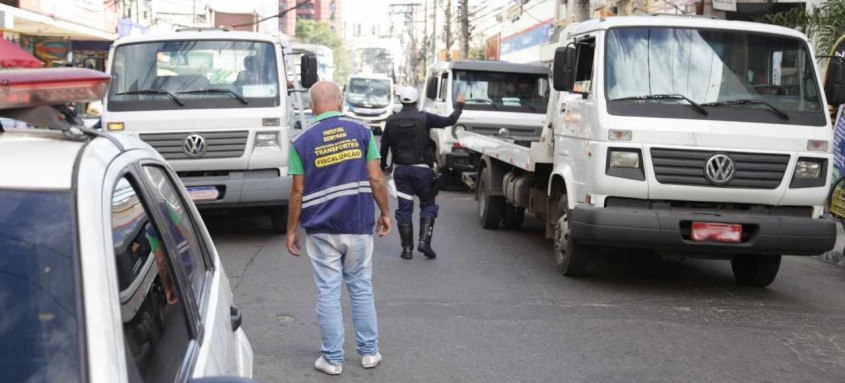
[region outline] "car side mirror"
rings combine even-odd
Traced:
[[[833,57],[829,65],[827,80],[825,86],[825,92],[828,104],[837,106],[845,102],[845,60],[838,57]]]
[[[570,92],[574,89],[575,75],[576,49],[570,45],[570,46],[557,48],[555,52],[553,68],[553,86],[555,90]]]
[[[319,81],[317,70],[318,65],[316,56],[306,55],[301,56],[300,71],[301,75],[300,82],[303,88],[310,88],[314,84]]]

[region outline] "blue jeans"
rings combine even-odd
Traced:
[[[344,332],[341,303],[341,284],[345,282],[351,299],[352,317],[356,338],[356,351],[361,355],[372,355],[378,352],[378,343],[377,318],[375,309],[372,282],[372,265],[373,239],[372,235],[329,234],[306,235],[306,250],[312,261],[315,281],[318,290],[317,313],[322,340],[321,353],[326,360],[333,364],[343,364],[343,354]]]

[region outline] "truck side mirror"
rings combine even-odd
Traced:
[[[318,69],[317,60],[316,56],[306,55],[301,56],[300,71],[301,75],[300,82],[303,88],[310,88],[314,84],[319,81],[317,70]]]
[[[555,52],[553,68],[553,86],[556,91],[572,91],[574,86],[575,74],[576,50],[573,46],[558,47]]]
[[[427,99],[436,99],[437,95],[437,81],[435,81],[435,77],[431,76],[433,77],[429,77],[429,79],[427,83],[426,84],[426,90],[425,95]]]
[[[838,106],[843,103],[845,103],[845,61],[841,58],[836,57],[831,59],[828,72],[827,81],[824,88],[828,104]]]

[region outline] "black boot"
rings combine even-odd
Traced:
[[[401,245],[403,250],[401,254],[401,258],[406,259],[412,259],[413,251],[413,224],[408,224],[406,225],[399,225],[399,230],[401,241]]]
[[[433,232],[434,218],[420,217],[420,236],[419,241],[418,250],[426,256],[427,258],[432,259],[436,258],[436,253],[432,250],[430,245]]]

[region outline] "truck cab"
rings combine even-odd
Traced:
[[[386,120],[394,111],[394,84],[391,78],[382,74],[356,74],[350,76],[344,89],[344,97],[343,110],[346,115],[362,121],[368,125],[375,134],[382,134]]]
[[[285,220],[283,208],[287,203],[291,179],[287,174],[288,144],[295,115],[294,98],[289,92],[291,84],[297,86],[299,81],[286,75],[286,52],[280,40],[274,36],[256,33],[193,29],[169,33],[123,38],[115,42],[109,55],[108,72],[114,78],[105,100],[101,127],[113,132],[136,136],[151,145],[174,167],[200,209],[255,207],[270,214],[274,232],[284,232]]]
[[[491,136],[502,134],[520,141],[526,142],[539,138],[550,92],[548,69],[544,66],[490,61],[455,61],[434,63],[426,72],[424,95],[419,106],[423,111],[444,116],[451,114],[458,94],[463,93],[466,100],[462,115],[455,126],[439,129],[431,129],[431,138],[435,143],[436,149],[435,158],[444,181],[459,179],[463,172],[471,171],[475,166],[468,161],[468,155],[458,144],[457,131],[463,130]]]

